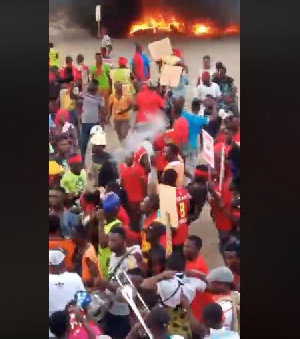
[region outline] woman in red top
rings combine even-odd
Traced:
[[[137,233],[140,233],[140,221],[141,215],[140,208],[140,204],[144,199],[146,195],[147,191],[147,183],[145,179],[145,172],[141,165],[135,163],[132,156],[127,158],[126,158],[125,162],[120,164],[120,173],[121,185],[125,190],[127,194],[129,206],[130,214],[130,226],[132,230]]]

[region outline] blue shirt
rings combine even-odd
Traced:
[[[207,125],[209,121],[209,117],[198,116],[194,114],[183,111],[182,113],[182,117],[183,117],[188,121],[189,127],[189,140],[190,148],[194,150],[197,150],[198,146],[198,136],[202,131],[203,126]]]
[[[151,62],[147,55],[143,53],[141,54],[143,55],[141,55],[143,59],[144,69],[144,75],[147,79],[150,75],[149,72],[150,66],[150,62]],[[131,58],[130,63],[131,69],[133,66],[133,58],[132,60]]]
[[[65,210],[62,216],[61,221],[62,232],[65,237],[70,237],[73,229],[78,225],[78,217],[73,213],[69,211]]]

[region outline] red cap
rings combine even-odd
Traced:
[[[120,57],[118,60],[118,63],[120,67],[124,67],[127,66],[128,62],[128,59],[124,57]]]
[[[173,49],[173,54],[178,57],[181,58],[182,58],[182,51],[180,49],[174,48]]]
[[[68,162],[69,164],[82,163],[83,160],[81,155],[78,154],[78,155],[71,156],[68,160]]]

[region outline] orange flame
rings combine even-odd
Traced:
[[[129,35],[132,36],[139,32],[147,31],[155,33],[160,32],[176,32],[194,36],[205,36],[228,35],[237,35],[240,33],[240,29],[238,25],[232,25],[222,30],[214,25],[214,23],[210,21],[201,21],[188,24],[183,20],[173,14],[166,15],[164,9],[164,16],[156,12],[146,12],[140,20],[132,24],[129,31]],[[163,11],[161,9],[160,13]]]

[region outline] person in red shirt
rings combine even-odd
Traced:
[[[150,85],[144,85],[142,89],[139,92],[136,97],[137,114],[136,119],[136,124],[145,123],[150,122],[152,118],[156,115],[161,113],[161,111],[164,107],[164,101],[162,97],[157,93],[155,88]]]
[[[209,273],[209,269],[207,264],[206,261],[203,256],[200,252],[202,247],[202,239],[199,237],[195,235],[190,235],[187,239],[184,244],[183,252],[186,259],[186,271],[190,271],[194,270],[199,271],[194,273],[202,272],[205,276]]]
[[[139,88],[144,80],[145,81],[144,63],[142,55],[142,47],[138,44],[136,44],[135,47],[136,47],[136,51],[133,58],[132,69],[133,73],[138,85]]]
[[[66,79],[70,77],[71,74],[72,76],[74,81],[78,80],[77,71],[76,67],[74,66],[73,65],[73,60],[71,56],[67,56],[65,60],[66,62],[66,66],[62,68],[61,67],[60,74],[60,78],[62,79]]]
[[[145,179],[145,172],[141,165],[133,161],[133,156],[126,158],[125,162],[120,164],[120,174],[121,184],[127,194],[130,212],[130,225],[133,232],[140,233],[140,221],[141,217],[140,204],[144,199],[146,195],[147,189],[147,183]]]
[[[183,253],[183,246],[188,236],[189,229],[188,226],[188,219],[189,205],[190,195],[185,187],[177,187],[176,186],[177,176],[178,178],[177,172],[173,169],[167,169],[163,174],[162,179],[162,183],[172,187],[176,187],[176,192],[177,207],[178,219],[178,228],[172,228],[172,239],[173,251],[176,252]]]

